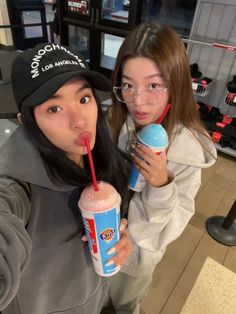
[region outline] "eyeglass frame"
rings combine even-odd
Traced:
[[[127,101],[120,99],[118,95],[116,93],[117,90],[120,90],[122,93],[122,89],[125,89],[121,86],[113,86],[113,92],[117,100],[123,103],[126,103]],[[134,97],[141,92],[145,90],[146,89],[142,89],[140,90],[136,89],[133,87],[129,88],[130,92],[132,89],[133,97]],[[168,89],[168,87],[158,86],[152,91],[162,91],[166,93]]]

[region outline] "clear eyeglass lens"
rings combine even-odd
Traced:
[[[121,89],[121,92],[122,96],[121,96],[124,100],[128,102],[133,101],[134,97],[136,93],[137,92],[133,89]]]
[[[162,93],[167,91],[167,88],[163,87],[159,87],[154,89],[149,89],[149,88],[141,90],[136,90],[133,88],[125,89],[121,87],[117,87],[113,89],[117,99],[122,102],[129,102],[133,101],[136,94],[151,94],[153,95]]]

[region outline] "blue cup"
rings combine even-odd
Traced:
[[[158,154],[159,154],[164,150],[166,149],[169,143],[168,141],[168,137],[167,133],[163,127],[159,124],[151,124],[147,126],[146,126],[141,130],[138,132],[137,136],[138,142],[148,147],[149,147]],[[129,182],[129,188],[137,192],[141,192],[145,187],[147,183],[145,178],[143,176],[138,170],[134,164],[133,163],[131,170],[131,172]]]

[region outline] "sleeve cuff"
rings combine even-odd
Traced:
[[[168,183],[160,187],[153,187],[152,185],[148,184],[145,188],[142,193],[143,200],[146,201],[150,202],[155,202],[158,200],[166,200],[170,198],[175,192],[176,188],[175,189],[174,179],[175,177],[173,173],[169,171],[168,172]]]

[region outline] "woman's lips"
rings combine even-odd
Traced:
[[[84,146],[86,145],[86,141],[88,141],[90,144],[91,138],[91,133],[87,132],[82,132],[82,134],[81,132],[75,141],[74,140],[75,144],[76,144],[80,146]]]
[[[140,112],[136,112],[138,111],[134,112],[134,115],[136,119],[143,120],[147,118],[148,117],[148,113]]]

